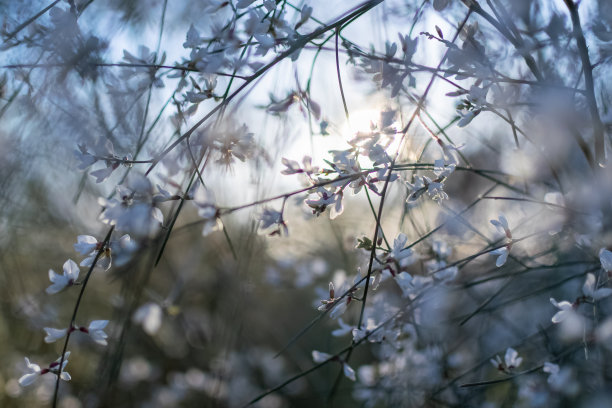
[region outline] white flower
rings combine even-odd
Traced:
[[[77,243],[73,245],[75,250],[82,255],[86,255],[95,250],[98,245],[98,241],[95,237],[88,235],[79,235],[77,238]]]
[[[150,335],[154,335],[158,331],[161,326],[162,320],[162,311],[161,307],[157,303],[149,302],[136,310],[133,316],[133,321],[142,325],[143,329],[146,333]]]
[[[413,277],[408,273],[406,272],[401,272],[395,276],[395,280],[398,285],[402,291],[403,292],[403,296],[406,297],[410,294],[411,294],[414,288],[412,284]]]
[[[602,268],[607,272],[611,272],[612,270],[612,252],[604,248],[600,248],[599,256]]]
[[[352,289],[350,293],[345,296],[346,297],[341,299],[335,297],[335,290],[333,282],[329,282],[329,299],[325,299],[321,300],[322,305],[318,307],[318,311],[326,311],[331,309],[330,314],[330,318],[334,319],[343,314],[347,309],[348,305],[351,301],[352,297],[352,293],[358,289],[356,288]],[[358,282],[358,277],[356,277],[354,283]]]
[[[102,197],[98,199],[99,204],[104,207],[103,211],[99,217],[102,222],[111,225],[115,225],[117,230],[129,232],[134,235],[139,236],[147,236],[155,232],[163,222],[163,215],[160,209],[154,206],[153,199],[154,192],[150,181],[145,176],[132,173],[128,178],[126,184],[117,186],[117,194],[118,198],[106,199]]]
[[[334,319],[345,313],[346,311],[351,298],[347,296],[346,301],[342,300],[337,303],[332,309],[330,313],[330,318]]]
[[[428,180],[427,189],[429,196],[435,201],[446,200],[449,198],[447,193],[443,190],[444,184],[440,181],[435,181]],[[435,179],[438,180],[440,179]]]
[[[446,261],[439,261],[431,260],[426,263],[426,265],[429,271],[433,274],[433,278],[438,281],[447,282],[454,280],[459,271],[457,266],[447,266]]]
[[[114,256],[115,261],[115,265],[119,266],[124,264],[130,259],[133,252],[137,249],[137,245],[128,234],[125,234],[117,240],[112,240],[108,243],[99,256],[96,266],[106,271],[112,266]],[[81,235],[77,237],[78,241],[73,247],[83,255],[89,255],[81,261],[80,266],[86,267],[90,267],[98,255],[103,243],[98,241],[95,237],[87,235]]]
[[[589,273],[583,286],[582,291],[585,296],[593,298],[594,300],[598,300],[612,295],[612,289],[608,288],[602,288],[596,289],[596,279],[594,274]]]
[[[507,238],[511,238],[512,236],[510,232],[510,231],[506,217],[502,214],[500,214],[498,218],[498,220],[490,220],[490,223],[495,226],[500,233],[504,234]]]
[[[507,246],[505,246],[492,251],[489,253],[492,255],[498,256],[497,260],[496,261],[496,266],[499,267],[503,266],[506,263],[509,252]]]
[[[345,361],[343,364],[343,372],[346,377],[353,381],[356,381],[356,377],[355,372]]]
[[[88,333],[93,340],[97,343],[106,346],[107,344],[107,340],[108,335],[103,330],[109,322],[108,320],[95,320],[89,323],[86,333]]]
[[[184,49],[185,48],[196,48],[200,45],[201,41],[201,38],[199,33],[195,27],[191,24],[188,31],[186,35],[186,40],[183,44]]]
[[[501,371],[503,371],[507,373],[519,367],[522,362],[522,358],[518,356],[518,352],[512,348],[508,348],[506,351],[503,362],[498,355],[493,359],[490,360],[491,363]]]
[[[59,371],[61,380],[67,381],[71,380],[71,376],[68,372],[64,371],[65,368],[68,363],[68,359],[70,355],[70,351],[67,351],[64,356],[64,359],[60,370],[58,367],[62,359],[61,356],[54,362],[49,365],[48,372],[50,372],[57,375]],[[43,374],[45,373],[40,373]]]
[[[61,361],[61,357],[54,362],[50,364],[48,368],[42,369],[39,365],[31,363],[27,357],[25,358],[26,366],[26,373],[18,380],[19,384],[23,387],[30,385],[36,381],[40,376],[48,373],[59,374],[61,379],[68,382],[71,378],[70,374],[63,370],[67,364],[70,353],[68,350],[64,356],[64,360],[61,369],[58,367]]]
[[[516,368],[520,366],[522,362],[522,358],[518,356],[518,352],[512,348],[508,348],[506,351],[504,359],[506,365],[509,369]]]
[[[558,365],[549,362],[545,362],[544,364],[543,371],[550,374],[548,381],[549,383],[553,382],[550,380],[556,375],[559,373],[560,369]]]
[[[452,162],[447,164],[444,160],[439,159],[434,161],[434,174],[439,177],[442,178],[446,178],[450,176],[454,171],[456,167],[456,163],[452,163]]]
[[[29,359],[25,356],[26,367],[27,373],[22,376],[18,381],[21,386],[24,387],[29,385],[33,383],[41,374],[41,369],[39,365],[30,363]]]
[[[311,194],[314,198],[305,199],[305,203],[312,208],[312,212],[317,216],[321,214],[329,207],[331,208],[330,213],[330,219],[334,219],[338,216],[342,214],[343,210],[343,202],[342,204],[343,194],[342,190],[335,192],[331,192],[321,186],[316,190],[316,194]]]
[[[402,268],[406,267],[412,264],[417,260],[414,256],[415,255],[411,248],[404,248],[404,247],[408,240],[408,237],[403,233],[399,233],[394,240],[393,244],[393,248],[389,255],[388,259],[392,259]]]
[[[77,238],[77,243],[73,245],[76,251],[77,251],[83,255],[89,254],[86,258],[81,261],[80,266],[90,267],[93,263],[97,256],[98,260],[96,266],[100,267],[106,271],[110,268],[112,261],[110,248],[107,246],[98,257],[98,253],[102,247],[103,243],[98,241],[95,237],[87,235],[79,235]]]
[[[326,361],[332,358],[333,356],[327,353],[321,352],[313,349],[312,353],[312,357],[314,362],[317,363],[321,363]]]
[[[323,363],[330,360],[335,360],[339,362],[341,361],[338,357],[322,352],[313,349],[312,354],[313,361],[316,363]],[[342,361],[343,368],[343,372],[345,376],[353,381],[357,380],[356,379],[355,372],[347,363]]]
[[[496,266],[499,267],[503,266],[506,262],[510,251],[512,247],[512,234],[507,221],[506,217],[502,214],[500,214],[497,220],[490,220],[491,224],[496,227],[497,231],[505,236],[506,244],[505,246],[494,250],[489,253],[498,257],[496,261]]]
[[[566,319],[573,311],[573,304],[568,301],[557,302],[554,298],[550,298],[550,303],[560,310],[552,317],[552,323],[559,323]]]
[[[215,202],[214,195],[209,191],[203,188],[199,188],[196,192],[194,199],[194,203],[198,208],[198,215],[204,219],[204,224],[202,232],[203,237],[214,231],[223,230],[223,225],[218,215],[218,210],[214,202]]]
[[[375,332],[372,332],[378,328],[378,326],[373,318],[368,318],[364,329],[352,329],[353,341],[356,343],[362,340],[368,335],[368,341],[374,343],[378,342],[382,342],[385,336],[385,332],[379,329]]]
[[[562,369],[556,364],[545,362],[544,364],[543,371],[549,374],[547,381],[553,390],[561,392],[566,395],[574,395],[579,391],[578,383],[574,380],[571,369],[566,367]]]
[[[45,336],[44,341],[47,343],[52,343],[66,336],[68,329],[58,329],[45,327],[44,329],[46,333],[46,338]]]
[[[283,218],[283,214],[282,211],[277,211],[273,209],[268,208],[264,208],[263,212],[260,216],[260,229],[263,231],[275,226],[275,228],[268,235],[283,235],[288,236],[288,230],[287,225]]]
[[[353,328],[351,325],[344,323],[343,319],[339,317],[338,322],[339,326],[340,324],[340,328],[332,331],[332,336],[338,337],[343,336],[351,332]]]
[[[47,294],[54,294],[59,292],[68,286],[73,285],[78,277],[80,271],[78,265],[70,259],[64,263],[63,268],[63,275],[59,275],[51,269],[49,271],[49,278],[52,283],[53,284],[46,289]]]

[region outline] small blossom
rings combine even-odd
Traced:
[[[104,328],[108,325],[109,321],[107,320],[95,320],[90,323],[85,332],[88,333],[91,338],[98,344],[106,346],[107,342],[108,335],[104,332]]]
[[[23,387],[30,385],[41,375],[41,369],[39,365],[31,363],[27,357],[25,357],[26,367],[27,372],[18,380],[19,384]]]
[[[343,319],[342,318],[338,318],[338,323],[340,327],[339,329],[336,329],[331,332],[332,336],[339,337],[343,336],[349,333],[354,329],[351,325],[344,323]]]
[[[559,373],[560,369],[558,365],[549,362],[545,362],[544,364],[543,371],[550,374],[548,381],[550,383],[552,378]]]
[[[106,199],[102,197],[98,199],[99,204],[104,207],[99,219],[103,222],[107,224],[116,226],[116,230],[129,232],[137,236],[146,236],[151,234],[156,231],[163,222],[163,215],[160,209],[153,205],[153,188],[149,179],[142,175],[131,173],[125,185],[117,185],[117,194],[118,198]]]
[[[352,330],[353,342],[358,342],[362,340],[367,336],[368,341],[374,343],[380,342],[384,340],[385,334],[384,330],[379,329],[375,332],[373,331],[379,328],[373,318],[367,318],[365,328],[361,329],[356,328]]]
[[[195,27],[191,24],[188,31],[187,32],[186,36],[186,40],[183,44],[184,49],[185,48],[196,48],[200,45],[201,41],[201,38],[199,33]]]
[[[322,214],[329,207],[331,208],[330,213],[330,219],[334,219],[338,216],[342,214],[344,208],[342,203],[343,195],[342,189],[336,192],[331,192],[324,188],[319,187],[316,192],[317,198],[310,198],[304,201],[312,210],[313,214],[318,215]]]
[[[313,349],[312,353],[312,357],[314,362],[317,363],[321,363],[328,360],[332,358],[333,356],[327,353],[321,352]]]
[[[330,360],[341,362],[343,368],[343,372],[345,376],[353,381],[357,380],[356,379],[355,372],[346,362],[342,361],[336,356],[331,355],[327,353],[321,352],[313,349],[312,354],[312,358],[315,363],[323,363],[327,361],[332,361]]]
[[[494,250],[489,253],[498,257],[496,261],[496,266],[499,267],[503,266],[506,262],[510,251],[512,247],[512,234],[507,221],[506,217],[502,214],[500,214],[497,220],[490,220],[491,224],[496,227],[497,231],[505,236],[506,244],[505,246]]]
[[[573,377],[571,368],[565,367],[562,369],[556,364],[545,362],[544,364],[543,371],[549,374],[547,381],[550,386],[553,390],[561,392],[566,395],[574,395],[579,391],[579,386]]]
[[[44,341],[47,343],[52,343],[66,336],[68,329],[58,329],[45,327],[44,329],[46,333],[46,338],[45,336]]]
[[[150,302],[138,308],[135,312],[133,316],[133,321],[142,325],[143,329],[146,333],[150,335],[154,335],[160,329],[162,322],[162,311],[161,307],[157,303]]]
[[[612,289],[608,288],[602,288],[596,289],[596,279],[594,274],[589,273],[583,286],[582,289],[584,296],[593,298],[595,300],[599,300],[606,297],[612,295]]]
[[[88,235],[79,235],[77,238],[77,243],[73,245],[75,250],[81,254],[81,255],[85,255],[95,250],[99,243],[95,237]]]
[[[518,352],[512,348],[508,348],[505,354],[503,362],[498,355],[495,359],[491,359],[490,362],[501,371],[509,373],[520,366],[522,362],[522,357],[518,357]]]
[[[394,276],[405,268],[416,262],[418,258],[412,249],[408,248],[404,248],[409,238],[403,233],[399,233],[394,240],[392,250],[386,255],[384,270],[387,270]]]
[[[511,239],[512,237],[511,231],[510,231],[506,217],[502,214],[500,214],[498,218],[498,220],[490,220],[490,223],[496,227],[498,231],[506,236],[506,237]]]
[[[215,201],[213,194],[209,191],[201,188],[196,191],[194,202],[198,209],[198,215],[204,219],[204,224],[202,232],[202,235],[206,236],[207,235],[214,231],[218,231],[223,229],[223,225],[219,217],[218,209],[214,203]]]
[[[356,381],[356,377],[354,369],[351,368],[345,361],[343,364],[343,372],[346,377],[353,381]]]
[[[565,301],[557,302],[554,298],[550,298],[550,302],[554,306],[560,310],[552,317],[552,323],[559,323],[566,319],[573,311],[574,306],[571,302]]]
[[[91,266],[96,258],[97,256],[98,260],[96,266],[97,266],[105,270],[109,269],[112,263],[111,252],[110,246],[103,247],[104,243],[98,241],[95,237],[87,235],[81,235],[77,237],[77,243],[73,245],[75,249],[83,255],[88,254],[88,256],[78,265],[85,267]],[[99,256],[98,257],[98,252],[103,249]]]
[[[72,378],[68,372],[64,371],[65,367],[68,363],[69,351],[65,353],[61,369],[58,367],[62,359],[61,357],[54,362],[50,364],[48,368],[42,369],[39,365],[31,363],[27,357],[25,358],[26,364],[26,373],[18,380],[19,384],[23,387],[30,385],[36,381],[40,376],[48,373],[59,374],[60,378],[65,381],[68,381]]]
[[[276,227],[268,234],[271,235],[281,235],[288,236],[289,234],[288,228],[286,223],[283,218],[283,214],[282,211],[278,211],[268,208],[264,208],[263,212],[260,217],[260,230],[267,230],[274,226]]]
[[[601,264],[602,268],[607,272],[612,272],[612,251],[606,250],[605,248],[601,248],[599,253],[599,257]]]
[[[47,294],[54,294],[59,292],[65,288],[65,287],[73,285],[78,277],[80,271],[78,265],[70,259],[64,263],[63,268],[63,275],[56,274],[51,268],[49,271],[49,278],[52,283],[53,284],[46,289]]]
[[[506,247],[499,248],[490,252],[491,255],[498,256],[497,260],[496,261],[496,266],[499,267],[503,266],[506,263],[509,252],[507,247],[505,246]]]

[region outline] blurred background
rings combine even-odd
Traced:
[[[612,249],[612,174],[597,162],[610,151],[610,123],[608,79],[612,45],[612,16],[605,1],[581,1],[579,11],[592,65],[593,84],[585,80],[582,51],[574,36],[571,8],[563,1],[484,1],[468,10],[467,2],[394,0],[380,2],[266,1],[0,1],[2,50],[0,54],[0,359],[0,407],[52,406],[56,378],[47,374],[26,388],[17,381],[26,371],[24,356],[44,369],[61,354],[63,341],[46,344],[44,327],[68,328],[81,286],[48,295],[49,269],[61,274],[64,262],[86,258],[73,249],[79,235],[90,235],[102,242],[108,231],[99,198],[116,199],[116,188],[150,169],[146,191],[157,194],[146,205],[161,209],[164,223],[132,235],[134,248],[114,253],[111,269],[94,268],[75,320],[80,327],[94,320],[109,320],[107,347],[76,331],[70,339],[69,382],[60,382],[59,407],[240,407],[279,384],[290,383],[253,404],[261,407],[386,406],[606,406],[612,399],[610,300],[583,289],[589,272],[600,289],[607,287],[608,271],[600,259],[600,249]],[[383,182],[343,196],[344,212],[332,220],[329,209],[317,216],[307,204],[309,180],[304,174],[284,175],[283,157],[303,165],[304,155],[332,175],[338,157],[364,136],[376,138],[400,167],[385,196],[375,261],[382,283],[368,295],[365,309],[357,298],[338,319],[317,310],[333,282],[338,296],[367,271],[372,247],[362,243],[374,237]],[[380,335],[355,347],[346,363],[356,371],[356,382],[344,377],[342,361],[333,361],[306,375],[299,375],[314,366],[312,350],[335,354],[349,346],[360,317],[369,331],[381,324]],[[504,213],[513,237],[507,262],[499,268],[491,250],[509,243],[490,223]],[[551,298],[573,302],[571,319],[554,325]],[[423,176],[442,183],[448,199],[437,197],[426,187],[413,199]],[[335,37],[333,28],[313,38],[307,35],[362,9]],[[224,107],[158,161],[164,151],[219,105]],[[299,50],[259,74],[261,69],[306,37]],[[222,229],[202,215],[208,204],[220,211]],[[380,164],[363,153],[354,164],[365,170]],[[509,367],[507,348],[517,349],[523,364]],[[453,168],[452,174],[438,179],[436,159]],[[389,260],[408,245],[411,261]],[[397,283],[399,272],[413,279],[409,290]],[[279,218],[266,227],[265,211],[280,212]],[[197,190],[208,191],[207,204],[195,201]],[[116,159],[86,162],[94,156]],[[498,354],[502,365],[489,363]],[[203,235],[205,225],[217,230]],[[80,266],[81,280],[89,268]]]

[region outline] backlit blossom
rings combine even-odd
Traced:
[[[132,173],[126,183],[117,187],[116,198],[107,199],[102,197],[98,200],[103,209],[99,218],[103,222],[109,225],[114,225],[117,230],[128,232],[137,236],[147,236],[155,232],[163,222],[163,215],[159,208],[155,207],[153,201],[154,192],[151,183],[145,176]]]
[[[497,220],[494,219],[489,222],[496,227],[497,231],[505,236],[506,245],[502,247],[495,249],[489,253],[498,257],[496,261],[496,266],[499,267],[503,266],[506,262],[510,251],[512,247],[512,234],[507,221],[506,217],[502,214],[500,214]]]
[[[49,271],[49,278],[52,283],[53,284],[46,289],[47,294],[54,294],[59,292],[65,288],[65,287],[73,285],[78,277],[80,271],[78,265],[70,259],[64,263],[63,268],[63,275],[56,274],[51,268]]]

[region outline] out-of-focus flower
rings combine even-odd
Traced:
[[[65,287],[73,285],[78,277],[80,271],[78,265],[70,259],[64,263],[63,268],[63,275],[56,274],[51,268],[49,271],[49,278],[52,283],[53,284],[46,289],[47,294],[54,294],[59,292],[65,288]]]
[[[339,189],[339,191],[331,192],[320,186],[315,193],[318,197],[305,200],[305,202],[312,210],[313,214],[318,215],[322,214],[329,207],[331,208],[330,213],[330,219],[334,219],[342,213],[344,209],[342,201],[343,197],[343,191]]]
[[[331,309],[330,316],[333,320],[344,313],[353,299],[357,290],[365,284],[365,280],[361,280],[362,278],[359,270],[353,281],[351,286],[347,286],[347,282],[343,283],[341,293],[347,292],[344,298],[339,297],[335,297],[335,288],[333,282],[329,282],[329,298],[321,300],[322,305],[318,307],[318,311],[326,311]]]
[[[289,234],[288,228],[286,223],[283,218],[283,214],[282,211],[277,211],[270,208],[265,208],[260,216],[260,229],[263,231],[267,230],[274,226],[274,227],[270,233],[269,231],[269,235],[281,235],[288,236]]]
[[[588,273],[585,283],[583,284],[582,291],[584,296],[592,298],[595,300],[599,300],[606,297],[612,295],[612,289],[608,288],[596,288],[596,279],[594,274]]]
[[[142,325],[143,329],[147,334],[152,335],[156,334],[159,329],[160,329],[162,321],[162,310],[161,306],[153,302],[149,302],[138,308],[135,312],[132,318],[134,322]]]
[[[328,360],[333,357],[330,354],[322,352],[316,350],[312,350],[312,357],[314,362],[317,363],[321,363]]]
[[[562,369],[556,364],[545,362],[543,367],[543,371],[549,374],[547,381],[551,388],[556,391],[561,392],[565,395],[575,395],[579,389],[578,383],[574,380],[571,368],[565,367]]]
[[[573,313],[574,306],[570,301],[565,301],[557,302],[554,298],[550,298],[550,302],[559,310],[552,318],[552,323],[560,323],[568,317],[570,313]]]
[[[495,226],[498,231],[505,236],[506,242],[505,246],[494,250],[489,253],[498,257],[496,261],[496,266],[499,267],[503,266],[506,262],[510,251],[512,247],[512,234],[507,221],[506,217],[502,214],[500,214],[497,220],[490,220],[490,223]]]
[[[204,219],[204,225],[202,231],[202,235],[206,236],[212,232],[224,229],[219,215],[219,211],[215,204],[214,196],[212,192],[201,187],[202,188],[197,189],[194,199],[194,203],[198,208],[198,215]]]
[[[125,185],[121,185],[117,187],[117,192],[118,198],[106,199],[101,197],[98,201],[100,205],[104,207],[103,211],[100,216],[100,220],[107,224],[116,226],[116,230],[128,232],[136,236],[147,236],[155,232],[163,221],[163,215],[159,208],[155,207],[153,201],[154,192],[151,183],[145,176],[132,173]]]
[[[340,358],[326,353],[315,350],[312,350],[312,356],[314,363],[322,363],[328,361],[336,361],[341,363],[343,367],[343,372],[345,376],[355,382],[356,378],[355,373],[353,369],[344,361],[340,360]]]
[[[520,366],[522,362],[522,357],[519,357],[518,352],[512,348],[508,348],[506,351],[503,362],[498,355],[493,359],[489,361],[499,370],[504,372],[509,373]]]
[[[110,269],[114,257],[116,265],[121,265],[126,263],[131,257],[131,255],[137,247],[136,243],[131,238],[128,234],[125,234],[117,240],[111,240],[107,245],[103,247],[104,242],[99,242],[95,237],[87,235],[81,235],[77,237],[78,242],[74,244],[74,248],[83,255],[89,255],[81,261],[80,266],[87,267],[91,266],[98,255],[98,253],[102,248],[102,252],[98,258],[96,266],[106,270]]]
[[[367,336],[367,340],[374,343],[383,341],[385,334],[384,330],[380,329],[374,319],[368,318],[366,322],[365,328],[361,329],[356,328],[352,330],[353,340],[355,342],[359,342]]]
[[[612,272],[612,251],[610,251],[604,248],[601,248],[599,253],[599,257],[601,264],[602,268],[607,272]]]
[[[339,329],[336,329],[331,332],[332,336],[339,337],[343,336],[349,333],[353,330],[353,326],[350,325],[345,323],[344,322],[342,318],[338,318],[338,323],[340,327]]]

